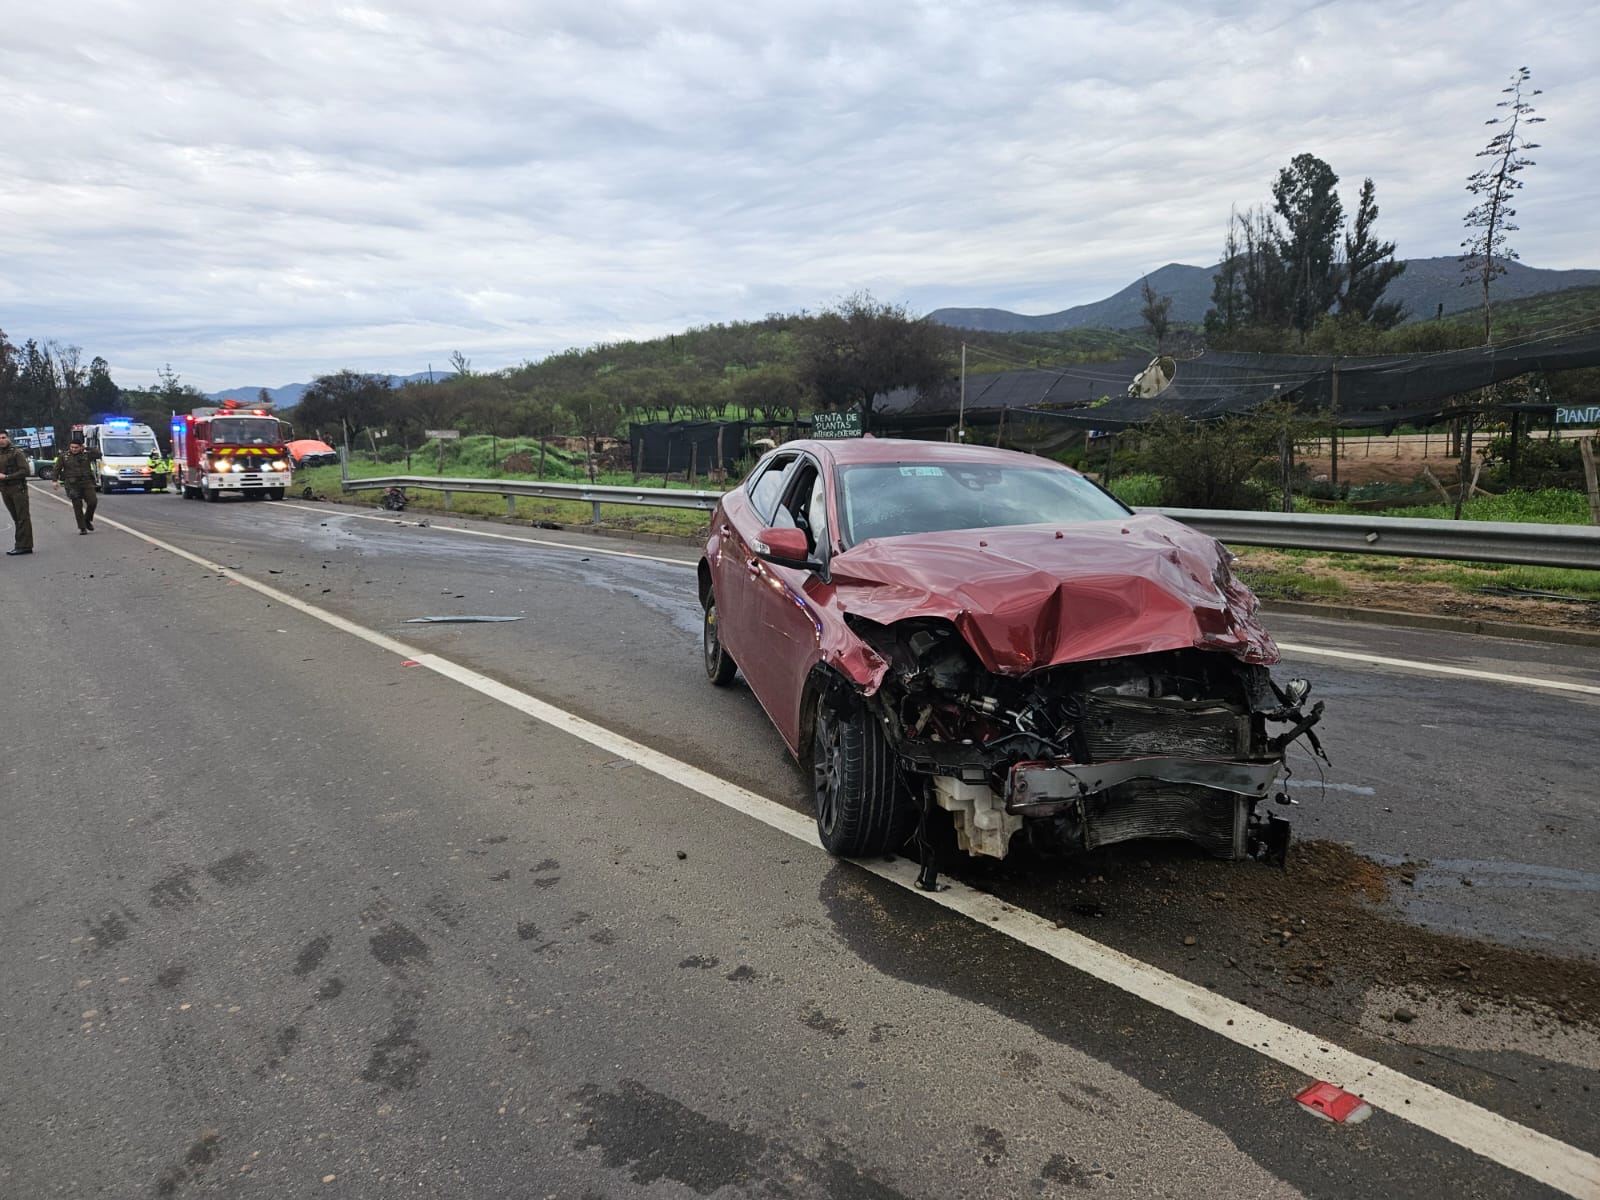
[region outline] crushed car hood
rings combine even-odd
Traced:
[[[1245,661],[1264,665],[1278,662],[1278,648],[1256,618],[1257,599],[1227,568],[1226,553],[1216,540],[1164,517],[1154,515],[1057,526],[1035,525],[965,530],[867,540],[832,558],[829,569],[839,605],[845,612],[885,625],[911,618],[942,618],[951,621],[989,671],[1015,676],[1045,666],[1193,647],[1230,653]]]

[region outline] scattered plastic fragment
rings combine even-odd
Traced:
[[[1365,1120],[1372,1112],[1370,1105],[1359,1097],[1327,1082],[1319,1081],[1300,1093],[1294,1099],[1319,1118],[1342,1124],[1355,1124]]]
[[[495,623],[517,621],[521,620],[521,616],[467,615],[442,615],[440,616],[427,616],[408,619],[407,623]]]

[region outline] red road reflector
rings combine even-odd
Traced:
[[[1319,1081],[1297,1095],[1295,1100],[1316,1116],[1337,1123],[1359,1123],[1371,1115],[1372,1109],[1363,1099],[1328,1082]]]

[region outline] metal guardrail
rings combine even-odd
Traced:
[[[1249,512],[1147,507],[1138,511],[1164,514],[1230,544],[1336,552],[1364,553],[1564,568],[1600,569],[1600,527],[1506,522],[1478,522],[1351,515]]]
[[[1141,507],[1138,512],[1163,514],[1228,543],[1241,545],[1600,570],[1600,527],[1519,523],[1459,522],[1434,519]],[[592,505],[592,523],[600,524],[603,503],[710,511],[721,497],[721,492],[546,482],[405,475],[343,480],[345,492],[394,486],[443,491],[447,509],[453,492],[505,495],[508,515],[514,515],[516,497],[585,501]]]
[[[433,476],[396,476],[342,480],[341,486],[346,492],[395,486],[443,491],[447,510],[452,496],[456,492],[506,496],[508,515],[514,515],[516,498],[521,497],[589,502],[592,506],[592,524],[601,524],[601,504],[640,505],[710,512],[721,498],[722,492],[659,488],[629,488],[616,486],[498,479],[448,478]]]

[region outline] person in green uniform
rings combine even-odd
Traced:
[[[14,523],[15,531],[14,548],[5,552],[9,556],[24,555],[33,553],[33,539],[27,482],[30,461],[21,449],[12,445],[7,431],[0,429],[0,498]]]
[[[80,535],[94,531],[93,520],[97,506],[96,472],[94,466],[94,455],[86,449],[82,432],[73,432],[67,452],[58,456],[54,475],[56,487],[64,487],[71,502]]]

